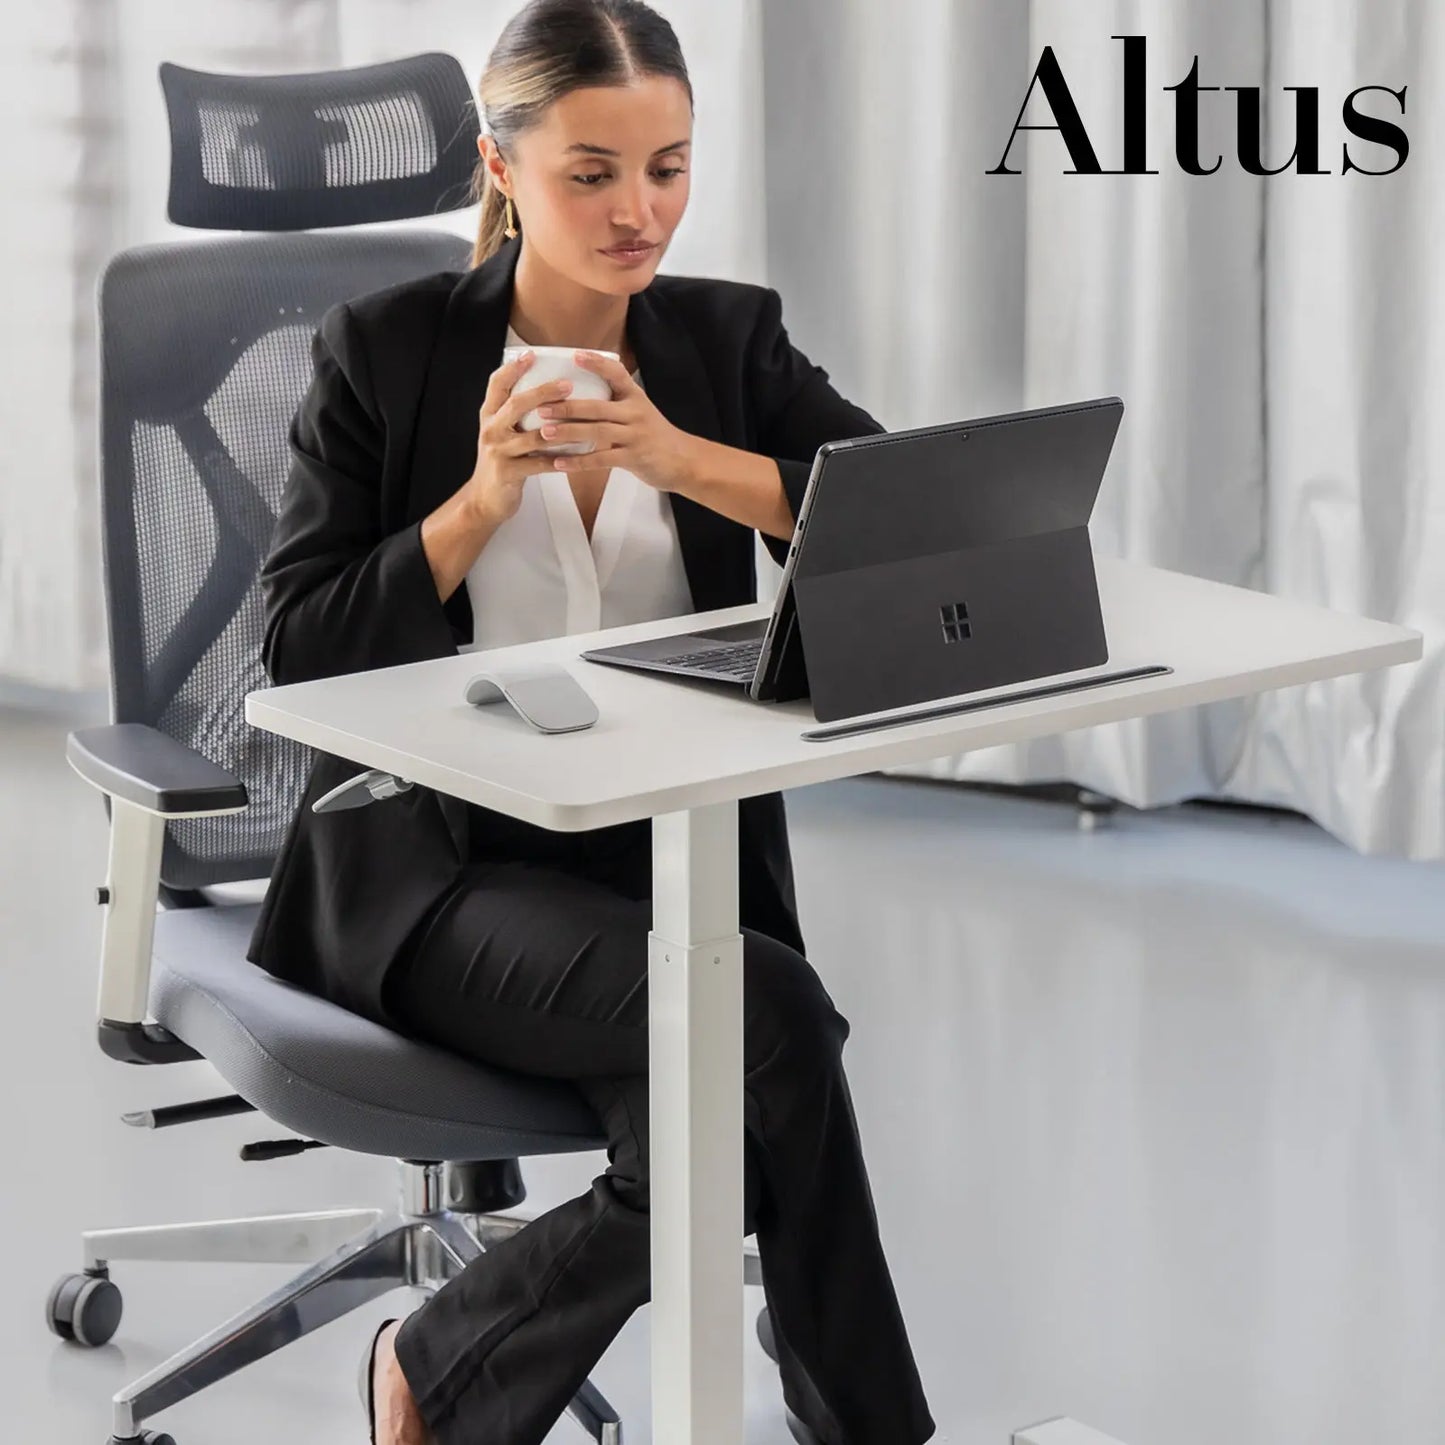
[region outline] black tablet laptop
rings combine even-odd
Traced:
[[[757,702],[810,698],[816,720],[830,721],[1098,666],[1109,658],[1087,526],[1123,413],[1122,400],[1111,398],[825,443],[817,451],[771,618],[583,651],[586,660],[741,688]],[[1092,687],[1111,679],[1096,675],[1077,684]]]

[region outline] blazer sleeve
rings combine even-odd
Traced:
[[[326,311],[312,343],[313,377],[287,434],[292,459],[261,580],[264,614],[263,661],[270,680],[279,685],[455,653],[455,644],[422,546],[419,521],[388,533],[384,523],[383,472],[386,438],[362,341],[351,309],[344,303]]]
[[[826,441],[884,432],[888,429],[866,412],[841,396],[829,382],[828,373],[792,344],[781,318],[781,298],[775,288],[763,288],[763,303],[748,349],[748,383],[757,423],[758,444],[754,450],[776,461],[795,522],[799,514],[816,451]],[[770,554],[781,565],[785,564],[791,541],[760,533]]]

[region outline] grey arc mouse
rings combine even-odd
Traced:
[[[467,704],[480,707],[505,701],[532,727],[544,733],[558,733],[578,730],[593,726],[599,715],[596,704],[566,668],[559,664],[531,664],[527,666],[497,667],[481,671],[468,680],[464,694]]]

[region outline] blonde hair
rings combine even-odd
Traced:
[[[482,119],[504,161],[513,165],[517,138],[541,123],[546,108],[559,98],[578,88],[629,84],[644,76],[671,76],[683,84],[691,107],[694,97],[676,34],[667,20],[640,0],[531,0],[507,24],[492,51],[479,85]],[[477,267],[498,251],[505,241],[506,197],[492,182],[484,157],[479,157],[471,188],[472,199],[482,204],[471,264]],[[518,231],[522,225],[513,205]]]

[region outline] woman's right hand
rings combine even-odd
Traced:
[[[500,524],[519,510],[526,477],[546,469],[546,462],[539,463],[540,432],[519,430],[518,420],[535,407],[567,397],[573,384],[568,380],[553,381],[518,393],[512,390],[532,362],[534,353],[528,352],[492,372],[481,410],[476,460],[473,473],[461,489],[471,510]]]

